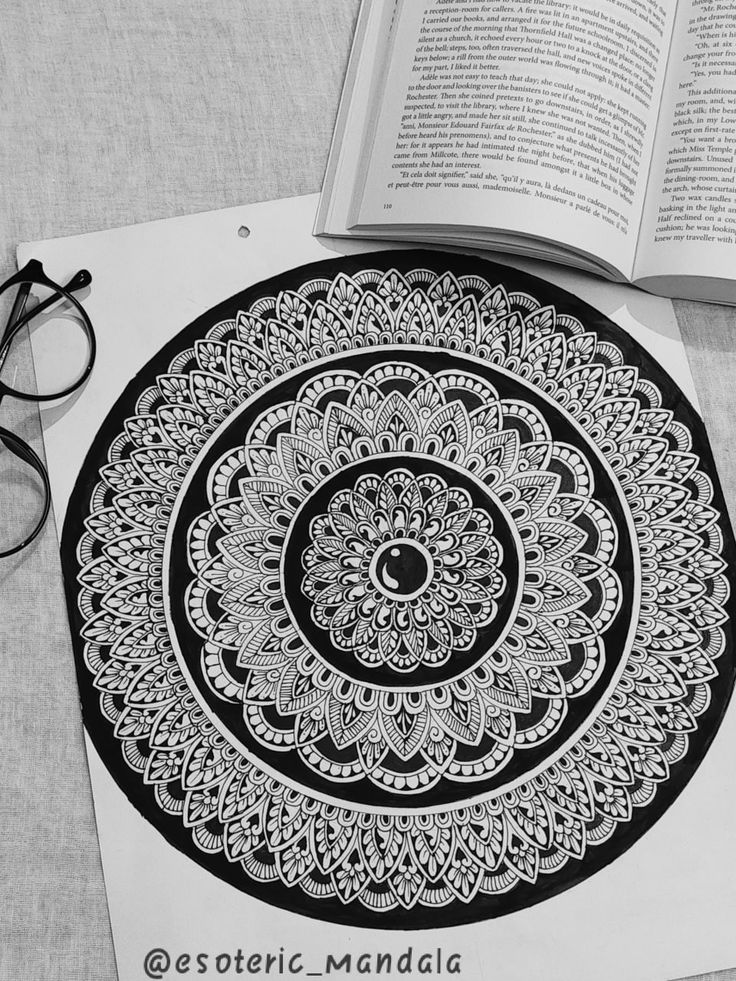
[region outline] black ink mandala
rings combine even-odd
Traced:
[[[106,764],[135,805],[182,851],[239,888],[289,909],[342,922],[403,928],[454,924],[517,910],[565,889],[608,863],[638,838],[673,801],[706,751],[725,709],[733,683],[730,607],[733,542],[702,423],[669,378],[628,336],[584,304],[536,279],[467,256],[391,252],[308,266],[244,292],[190,326],[130,385],[103,426],[73,495],[64,532],[63,553],[87,726]]]

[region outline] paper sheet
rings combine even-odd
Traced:
[[[274,954],[269,974],[325,974],[328,954],[339,962],[345,954],[392,952],[395,960],[411,947],[415,974],[420,954],[430,951],[432,972],[447,974],[451,954],[464,979],[620,979],[665,979],[723,967],[736,961],[732,924],[736,898],[730,818],[736,803],[736,777],[731,759],[736,732],[736,717],[731,707],[708,754],[678,800],[635,846],[588,880],[536,906],[493,920],[446,929],[400,933],[322,923],[279,909],[237,891],[176,851],[139,815],[113,781],[88,739],[88,755],[120,980],[167,976],[189,974],[234,977],[242,973],[265,973],[265,954]],[[311,234],[317,195],[20,246],[18,262],[40,257],[48,274],[60,281],[85,265],[93,274],[93,287],[83,301],[98,332],[99,357],[90,382],[76,398],[43,411],[44,434],[57,526],[61,527],[71,491],[89,444],[125,385],[173,335],[217,302],[271,275],[313,260],[377,249],[377,243],[314,240]],[[670,302],[567,271],[514,259],[509,264],[547,278],[596,306],[643,344],[697,406],[685,353]],[[257,971],[247,968],[249,955],[264,954]],[[145,959],[153,950],[164,950],[167,956]]]

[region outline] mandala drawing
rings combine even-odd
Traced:
[[[245,291],[185,328],[123,393],[89,453],[69,506],[62,549],[86,725],[104,761],[133,804],[176,847],[230,884],[269,902],[317,918],[384,928],[446,926],[517,911],[568,888],[607,865],[642,835],[673,802],[706,752],[728,703],[734,680],[731,623],[734,542],[702,422],[670,378],[629,336],[579,300],[535,278],[467,256],[428,252],[385,252],[307,266]]]

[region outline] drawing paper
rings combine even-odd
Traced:
[[[125,981],[166,964],[203,973],[261,972],[308,974],[375,973],[384,953],[398,972],[512,978],[665,978],[723,967],[735,959],[729,921],[734,898],[728,818],[736,791],[729,761],[734,714],[726,709],[734,678],[729,605],[734,543],[670,301],[519,259],[500,267],[468,254],[396,249],[369,256],[376,243],[322,242],[311,237],[316,195],[20,247],[19,261],[36,255],[57,280],[87,266],[94,280],[84,302],[99,334],[99,362],[78,399],[43,410],[44,433],[79,676],[98,829],[120,976]]]

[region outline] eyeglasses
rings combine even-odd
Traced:
[[[42,403],[64,398],[83,386],[92,369],[96,353],[95,334],[87,313],[73,294],[91,284],[91,274],[83,269],[62,287],[46,276],[39,260],[32,259],[0,287],[0,303],[10,314],[0,340],[0,403],[7,395],[28,402]],[[49,513],[51,501],[48,472],[41,458],[25,440],[0,425],[0,558],[15,554],[31,543],[39,534]],[[27,326],[33,341],[33,370],[29,363],[26,345],[21,343],[22,329]]]

